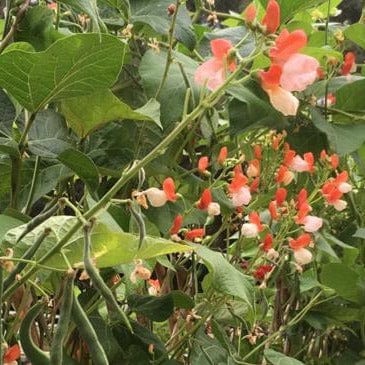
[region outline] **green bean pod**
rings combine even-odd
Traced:
[[[138,226],[139,230],[139,240],[138,251],[141,247],[143,242],[145,237],[146,237],[146,231],[145,224],[140,212],[137,211],[132,204],[129,207],[132,215],[136,222]]]
[[[31,327],[33,322],[40,313],[45,306],[45,302],[38,302],[30,308],[28,312],[21,323],[19,335],[21,344],[24,351],[27,356],[33,364],[42,365],[51,365],[49,354],[40,349],[34,342],[31,335]]]
[[[74,293],[73,295],[74,283],[74,271],[70,270],[67,274],[64,288],[62,297],[62,301],[60,311],[60,315],[59,319],[54,336],[50,353],[50,359],[52,365],[64,365],[63,343],[67,334],[68,327],[71,319],[71,312],[73,303]]]
[[[99,341],[95,330],[84,311],[76,297],[75,296],[73,300],[72,311],[72,317],[73,321],[76,325],[79,332],[81,336],[87,344],[93,364],[96,365],[109,365],[108,359],[104,349]]]
[[[111,290],[105,283],[97,270],[94,265],[91,258],[91,242],[90,237],[91,229],[91,225],[84,225],[84,255],[83,260],[85,269],[95,287],[103,297],[110,307],[124,322],[129,330],[132,332],[132,328],[128,318],[124,311],[120,308]]]
[[[31,247],[23,254],[22,259],[26,259],[27,260],[32,258],[38,249],[45,238],[50,234],[51,230],[47,227],[39,236]],[[17,274],[18,274],[26,267],[27,263],[23,262],[19,262],[9,274],[4,281],[4,290],[5,290],[12,284],[15,279]]]

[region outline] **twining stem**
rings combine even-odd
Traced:
[[[258,55],[258,53],[246,59],[245,62],[240,63],[235,72],[229,75],[224,83],[212,93],[208,95],[188,114],[180,122],[160,143],[141,160],[137,162],[131,167],[123,172],[122,176],[119,179],[105,195],[92,207],[82,216],[88,220],[105,207],[121,188],[143,168],[157,157],[164,153],[165,149],[179,136],[187,126],[198,119],[207,109],[211,108],[219,101],[219,97],[223,94],[228,84],[238,76],[247,62],[251,62],[254,57]],[[43,256],[38,261],[39,265],[45,262],[62,248],[82,226],[82,223],[78,220],[60,240]],[[21,285],[25,283],[27,279],[33,275],[38,269],[32,268],[26,273],[15,283],[4,292],[4,298],[8,297]],[[252,76],[246,75],[247,80]]]
[[[173,14],[171,24],[169,30],[169,45],[167,53],[167,57],[164,72],[160,83],[156,93],[155,97],[157,100],[160,95],[161,91],[167,79],[169,70],[172,62],[173,60],[172,54],[173,50],[174,38],[174,33],[176,25],[177,16],[180,4],[180,0],[176,0],[176,6]]]
[[[32,204],[34,193],[36,186],[36,182],[38,174],[40,161],[40,156],[36,156],[36,158],[33,173],[31,184],[27,200],[26,205],[24,209],[24,213],[27,214],[29,214]]]

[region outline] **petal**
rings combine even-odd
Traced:
[[[304,265],[309,263],[311,262],[313,257],[311,252],[308,250],[304,248],[300,248],[300,249],[294,251],[294,258],[296,262],[300,265]]]
[[[202,86],[206,85],[209,90],[215,90],[224,83],[225,79],[224,65],[222,61],[216,58],[212,58],[199,66],[195,72],[194,79],[196,84]]]
[[[175,185],[174,181],[170,176],[163,181],[163,190],[166,195],[168,201],[175,201],[177,200],[177,196],[175,192]]]
[[[286,90],[291,91],[303,91],[316,80],[317,76],[317,70],[319,66],[319,62],[315,58],[301,54],[297,53],[290,56],[289,58],[284,64],[282,68],[282,74],[280,79],[280,83],[282,87]]]
[[[262,20],[262,24],[266,26],[266,33],[271,34],[269,33],[274,33],[279,28],[280,22],[280,7],[276,0],[269,0],[266,10],[266,14]]]
[[[244,223],[241,228],[241,232],[243,236],[248,238],[252,238],[257,236],[259,232],[257,225],[253,223]]]
[[[288,91],[280,87],[277,87],[273,89],[269,89],[265,90],[268,94],[271,103],[273,107],[279,111],[285,116],[296,116],[299,105],[299,100],[292,94]]]
[[[241,187],[237,192],[233,192],[231,195],[232,204],[236,207],[239,207],[243,205],[248,205],[251,200],[252,197],[251,196],[250,189],[247,187]]]
[[[312,233],[317,231],[322,227],[323,223],[323,219],[319,217],[308,215],[310,216],[306,216],[303,221],[304,227],[303,227],[306,232]]]
[[[283,64],[291,55],[296,53],[307,44],[307,36],[303,30],[296,30],[291,33],[285,28],[279,35],[275,42],[275,46],[269,50],[269,54],[270,58],[276,63]]]
[[[164,191],[154,187],[148,189],[143,193],[145,193],[148,199],[148,200],[153,207],[160,207],[166,204],[167,200],[168,200],[166,195]]]
[[[276,87],[279,85],[281,76],[282,74],[282,69],[280,65],[272,64],[269,69],[268,71],[261,71],[259,74],[260,80],[261,78],[262,87],[265,89]]]
[[[210,203],[212,203],[212,197],[211,190],[208,188],[204,190],[199,201],[198,206],[197,204],[198,209],[205,210],[207,210]]]
[[[213,54],[215,58],[222,60],[227,56],[230,50],[233,46],[231,42],[225,39],[215,39],[210,42],[211,49]]]
[[[251,23],[255,20],[257,13],[257,9],[254,3],[250,3],[245,10],[243,15],[244,19],[247,23]]]

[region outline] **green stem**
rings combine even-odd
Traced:
[[[38,174],[40,161],[40,156],[36,156],[35,164],[32,178],[31,185],[29,192],[28,197],[24,211],[25,211],[25,214],[29,214],[32,204],[34,193],[36,186],[36,182]]]
[[[180,4],[180,0],[176,0],[176,7],[172,18],[171,25],[169,29],[169,45],[165,67],[163,75],[155,96],[156,99],[158,99],[160,95],[162,89],[167,79],[170,66],[173,60],[172,54],[173,50],[174,38],[174,32],[176,25],[177,16]]]
[[[32,126],[34,121],[37,114],[36,112],[35,112],[31,114],[29,118],[25,118],[27,119],[26,121],[24,130],[21,136],[18,144],[21,156],[25,149],[25,146],[27,138],[29,131]]]
[[[11,192],[10,207],[14,209],[17,209],[18,199],[18,194],[20,186],[21,176],[21,172],[22,160],[20,156],[21,155],[17,156],[11,156]]]

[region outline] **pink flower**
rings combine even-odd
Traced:
[[[198,161],[198,171],[201,173],[206,173],[209,165],[209,158],[206,156],[202,156]]]
[[[209,90],[214,90],[223,84],[226,78],[227,70],[233,72],[236,68],[236,62],[234,59],[230,59],[230,52],[233,47],[230,41],[223,39],[215,39],[210,42],[213,57],[199,66],[195,72],[194,80],[197,85],[206,86]]]
[[[301,220],[301,224],[302,224],[305,226],[303,227],[306,232],[312,233],[317,231],[322,227],[323,223],[323,219],[319,217],[308,215]]]
[[[244,223],[241,228],[241,231],[242,235],[248,238],[252,238],[257,236],[263,229],[263,227],[260,220],[259,214],[256,212],[252,212],[249,216],[249,223]]]
[[[147,196],[148,200],[152,206],[156,207],[160,207],[166,204],[167,201],[171,201],[173,202],[177,200],[177,196],[175,192],[175,185],[173,179],[169,177],[164,180],[163,184],[163,188],[162,190],[155,187],[150,188],[144,191],[144,194]]]
[[[283,88],[288,91],[303,91],[316,80],[317,76],[317,70],[319,67],[319,62],[315,58],[305,55],[299,53],[295,53],[286,61],[282,67],[282,74],[280,79],[280,83]]]
[[[259,72],[259,76],[261,80],[261,85],[262,87],[268,95],[272,106],[286,116],[292,116],[296,115],[299,105],[299,101],[291,92],[286,90],[280,86],[280,81],[282,73],[282,68],[280,65],[272,64],[267,72],[263,71]]]
[[[302,157],[298,155],[297,156],[295,151],[289,149],[285,153],[284,157],[284,161],[287,166],[294,171],[299,172],[306,172],[304,171],[312,172],[314,169],[314,157],[312,153],[310,152],[304,154],[302,159]]]
[[[199,209],[207,211],[208,215],[211,216],[215,216],[220,215],[220,204],[212,201],[212,197],[211,190],[209,189],[205,189],[202,194],[197,206]]]
[[[243,174],[240,165],[237,165],[234,169],[234,176],[231,182],[228,187],[229,192],[231,197],[232,204],[236,207],[240,207],[243,205],[248,205],[251,200],[251,196],[250,189],[247,185],[248,181],[247,177]]]
[[[254,3],[250,3],[245,10],[243,15],[244,19],[247,23],[252,23],[255,19],[257,15],[257,9]]]

